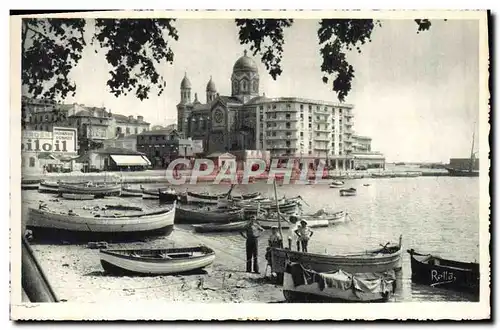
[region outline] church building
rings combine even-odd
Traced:
[[[255,61],[245,53],[234,63],[231,79],[231,96],[220,95],[211,76],[207,84],[205,104],[200,101],[196,92],[193,99],[191,83],[186,73],[181,82],[180,90],[181,102],[177,105],[178,117],[178,130],[186,138],[203,141],[203,148],[206,154],[254,150],[269,151],[272,158],[305,157],[326,159],[333,168],[354,169],[354,139],[352,105],[327,101],[288,97],[269,98],[259,93],[259,72]],[[377,160],[383,161],[383,156],[376,154]]]

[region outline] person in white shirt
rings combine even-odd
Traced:
[[[288,247],[291,251],[292,249],[292,245],[293,241],[296,241],[297,251],[300,251],[300,242],[298,241],[296,232],[299,228],[300,227],[299,220],[298,216],[294,215],[293,215],[289,217],[290,225],[287,235],[288,237]]]
[[[295,232],[298,237],[297,244],[298,247],[301,242],[302,246],[302,252],[308,252],[308,242],[310,238],[313,234],[313,232],[308,226],[306,221],[302,220],[300,225],[296,231]]]

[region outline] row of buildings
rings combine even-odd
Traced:
[[[353,106],[326,101],[287,97],[270,98],[259,94],[259,74],[257,66],[253,59],[249,57],[246,52],[235,62],[231,78],[231,95],[220,95],[211,76],[206,87],[206,102],[201,103],[196,92],[193,97],[192,85],[186,73],[180,84],[180,101],[177,106],[178,124],[179,131],[183,136],[203,142],[203,148],[208,154],[232,152],[244,150],[268,150],[272,158],[280,158],[284,159],[309,157],[316,159],[325,159],[331,167],[339,169],[349,169],[373,167],[384,167],[385,157],[380,153],[371,150],[371,138],[354,134],[353,127],[354,123]]]
[[[80,104],[62,104],[49,100],[22,98],[23,127],[25,131],[42,132],[54,132],[61,128],[73,128],[75,133],[76,152],[81,157],[86,156],[86,162],[93,163],[89,154],[106,154],[106,150],[122,154],[129,150],[131,154],[137,153],[146,157],[150,166],[157,168],[166,168],[171,161],[179,157],[199,157],[216,158],[222,155],[230,155],[243,162],[252,157],[277,158],[286,161],[291,158],[300,159],[308,158],[326,160],[330,167],[336,169],[364,169],[372,167],[384,167],[385,159],[382,154],[371,150],[371,138],[357,135],[354,131],[353,105],[291,97],[270,98],[259,94],[259,74],[256,63],[246,53],[234,63],[231,78],[231,95],[220,95],[212,78],[207,83],[204,104],[199,100],[187,75],[182,79],[180,87],[180,101],[177,107],[177,124],[169,127],[153,127],[140,116],[135,117],[116,114],[103,107],[91,107]],[[118,164],[114,161],[108,160],[92,166],[109,169]],[[145,164],[137,158],[139,164]]]

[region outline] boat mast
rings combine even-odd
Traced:
[[[475,130],[473,133],[472,142],[470,158],[470,163],[469,172],[472,172],[474,165],[474,154],[473,149],[474,151]]]

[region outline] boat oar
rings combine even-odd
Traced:
[[[303,197],[299,195],[298,198],[300,198],[306,205],[306,206],[310,207],[310,205],[302,198]]]

